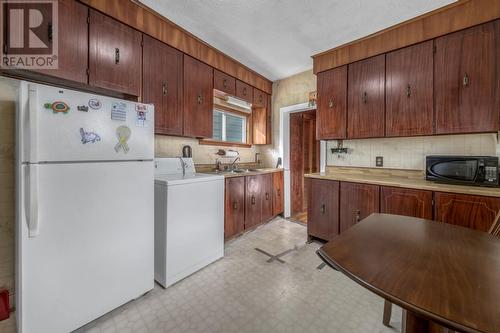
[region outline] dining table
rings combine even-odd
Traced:
[[[500,239],[487,233],[447,223],[404,216],[377,213],[369,216],[332,239],[316,252],[326,264],[342,273],[360,285],[390,302],[403,308],[403,332],[436,332],[443,328],[460,332],[500,332]]]

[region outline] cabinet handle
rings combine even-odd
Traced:
[[[118,64],[120,60],[120,52],[119,48],[115,48],[115,64]]]
[[[262,95],[259,95],[259,102],[262,102],[263,98]]]
[[[325,214],[326,210],[326,205],[324,204],[322,204],[320,209],[321,213],[321,214]]]
[[[332,98],[330,100],[329,98],[329,103],[328,104],[329,108],[333,108],[334,106],[334,102]]]
[[[163,82],[162,86],[162,90],[163,96],[166,96],[168,92],[168,89],[167,82]]]
[[[411,87],[409,83],[407,86],[406,92],[406,96],[409,97],[411,96]]]
[[[364,92],[362,96],[362,100],[365,105],[367,102],[367,92]]]
[[[198,104],[202,104],[203,100],[202,96],[200,95],[198,95],[197,98],[197,102]]]
[[[235,201],[233,203],[233,209],[236,210],[238,209],[238,203],[239,202]]]
[[[51,42],[53,41],[53,28],[52,24],[48,24],[48,41]]]
[[[464,87],[468,87],[469,85],[469,77],[467,73],[466,72],[463,78],[463,85]]]
[[[269,194],[267,191],[265,194],[266,200],[269,200]]]
[[[227,88],[227,79],[223,79],[223,87],[226,88]]]
[[[255,196],[252,195],[251,202],[252,205],[255,205]]]
[[[361,211],[358,209],[356,213],[356,222],[359,222],[360,221],[360,217]]]
[[[243,95],[245,95],[246,97],[247,93],[247,89],[245,86],[243,89]]]

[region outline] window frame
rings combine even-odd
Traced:
[[[251,135],[251,113],[241,112],[243,111],[236,110],[219,105],[214,105],[213,112],[220,112],[223,114],[227,114],[238,117],[243,118],[245,123],[244,125],[245,131],[245,142],[223,141],[212,138],[208,138],[200,139],[199,142],[202,145],[228,146],[248,147],[247,148],[252,146],[250,135]]]

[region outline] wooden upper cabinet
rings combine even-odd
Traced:
[[[252,144],[267,144],[267,109],[260,107],[252,107]]]
[[[214,82],[214,89],[224,92],[230,95],[234,96],[236,92],[236,79],[233,77],[229,75],[218,70],[214,69],[214,78],[213,76]]]
[[[224,233],[224,238],[227,239],[244,231],[245,205],[245,177],[231,177],[225,179],[225,213],[224,218],[225,222]]]
[[[435,96],[436,118],[436,133],[440,134],[447,133],[457,133],[488,132],[497,131],[499,127],[500,91],[500,19],[492,22],[484,24],[435,39],[436,50],[435,57]]]
[[[266,222],[274,217],[273,202],[273,174],[263,174],[258,176],[261,183],[261,191],[262,197],[261,195],[262,205],[262,217],[261,215],[262,222]]]
[[[381,196],[380,201],[380,212],[383,213],[415,217],[432,220],[433,216],[433,209],[432,204],[433,196],[432,191],[418,190],[404,188],[390,187],[382,186],[380,193]]]
[[[384,129],[385,117],[385,55],[381,55],[353,63],[348,66],[348,118],[347,122],[348,126],[347,133],[347,138],[360,138],[383,137],[385,133]]]
[[[307,227],[308,235],[325,240],[330,240],[334,237],[339,234],[339,182],[337,181],[314,179],[308,179],[309,193],[308,197],[307,212],[308,216]]]
[[[259,107],[267,108],[267,98],[268,98],[267,94],[260,90],[255,88],[253,88],[253,95],[252,106]]]
[[[500,210],[500,198],[458,194],[435,192],[435,206],[434,219],[438,221],[444,222],[483,231],[488,231],[492,224],[498,211]]]
[[[317,120],[316,124],[317,140],[334,139],[341,139],[346,138],[347,120],[347,65],[341,67],[318,73],[317,78],[317,109],[316,114]]]
[[[246,176],[245,208],[245,229],[251,228],[258,225],[262,222],[262,183],[258,174],[254,176]]]
[[[88,16],[88,8],[84,5],[76,1],[70,0],[58,0],[58,69],[52,70],[35,70],[37,72],[56,77],[81,83],[87,84],[88,53],[88,24],[87,20]]]
[[[283,171],[281,171],[273,173],[273,205],[274,215],[277,215],[283,213],[284,209],[284,199],[283,195],[284,181],[284,175]]]
[[[213,134],[213,71],[211,67],[189,56],[184,55],[184,101],[184,121],[183,132],[184,136],[202,138],[212,138]]]
[[[340,234],[361,220],[373,213],[379,213],[379,186],[375,185],[363,184],[357,183],[341,182],[340,187]]]
[[[236,92],[235,96],[250,103],[254,102],[253,101],[253,87],[239,80],[236,80]]]
[[[183,89],[183,54],[179,51],[151,37],[144,35],[143,52],[143,103],[153,103],[155,107],[155,133],[169,135],[182,135],[183,127],[183,113],[182,109]]]
[[[392,52],[386,54],[386,136],[403,136],[428,135],[433,134],[433,42],[432,40]]]
[[[96,87],[108,89],[135,96],[139,96],[141,87],[142,39],[141,33],[119,22],[96,11],[91,9],[90,14],[89,39],[89,84]]]

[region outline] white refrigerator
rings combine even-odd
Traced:
[[[25,82],[21,82],[19,92],[17,151],[18,156],[17,193],[17,322],[19,332],[54,333],[72,331],[125,303],[142,295],[154,287],[154,111],[153,106],[60,88]]]

